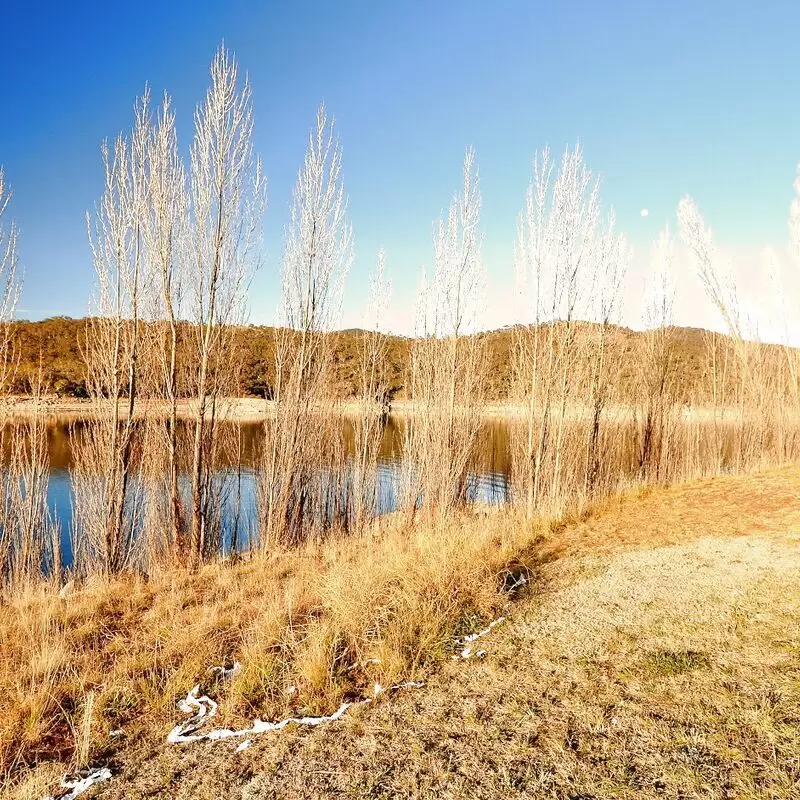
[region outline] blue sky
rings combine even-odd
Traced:
[[[281,243],[293,183],[317,105],[323,100],[336,118],[344,152],[344,176],[355,234],[356,258],[346,291],[343,324],[358,324],[366,296],[367,275],[383,245],[396,289],[390,327],[407,327],[420,265],[432,263],[431,227],[459,184],[464,147],[476,147],[484,201],[484,258],[489,281],[487,320],[498,325],[510,304],[515,217],[522,204],[534,151],[549,143],[556,151],[580,139],[590,166],[603,177],[603,195],[639,253],[628,280],[628,295],[639,293],[647,250],[685,192],[695,197],[718,236],[746,261],[765,243],[783,246],[795,167],[800,157],[800,72],[797,50],[800,4],[792,2],[685,1],[670,2],[472,2],[163,2],[127,3],[5,3],[2,32],[4,68],[0,160],[15,191],[13,212],[21,228],[21,258],[26,270],[22,316],[83,315],[93,279],[84,216],[102,192],[100,141],[131,125],[131,106],[147,81],[157,97],[166,89],[173,95],[183,144],[191,137],[191,113],[205,90],[208,63],[223,38],[253,82],[257,146],[269,178],[269,205],[265,223],[266,261],[253,286],[251,320],[271,322],[277,299]],[[685,323],[692,321],[693,287],[686,289]]]

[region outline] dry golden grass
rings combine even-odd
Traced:
[[[800,558],[796,489],[800,468],[698,483],[624,499],[556,531],[533,549],[552,558],[554,542],[572,539],[556,559],[540,567],[534,591],[515,605],[511,622],[484,641],[489,656],[481,662],[444,662],[421,691],[398,696],[373,708],[357,709],[332,726],[257,738],[252,749],[236,756],[233,744],[203,744],[182,749],[161,746],[131,755],[122,778],[107,785],[103,797],[244,798],[388,797],[688,798],[793,798],[800,795],[800,657],[796,620],[800,611]]]
[[[103,797],[221,798],[362,796],[367,797],[797,797],[800,789],[800,653],[796,621],[800,613],[800,511],[796,501],[800,467],[705,481],[672,488],[633,493],[558,524],[526,529],[512,513],[466,515],[437,531],[405,527],[395,518],[371,536],[229,566],[206,567],[201,573],[86,586],[64,600],[36,593],[2,609],[0,697],[6,770],[48,756],[68,763],[83,734],[87,702],[94,692],[89,761],[111,765],[116,778],[98,789]],[[427,687],[351,711],[332,725],[256,737],[252,749],[234,755],[237,741],[169,747],[165,734],[180,716],[173,703],[198,681],[205,681],[220,702],[221,724],[287,713],[293,705],[284,692],[289,683],[301,687],[299,705],[325,713],[372,683],[421,677]],[[477,626],[510,602],[498,590],[498,573],[517,559],[536,570],[533,590],[513,605],[511,622],[486,638],[484,662],[451,662],[447,657],[454,633]],[[6,790],[6,797],[40,797],[58,768],[46,762],[33,771],[17,770],[24,782]],[[206,668],[238,658],[246,668],[230,686],[209,682]],[[383,663],[347,673],[346,666],[376,656]],[[122,727],[126,736],[110,740],[109,730]]]
[[[601,550],[607,552],[627,547],[655,546],[682,543],[691,538],[707,536],[728,537],[800,529],[800,505],[797,501],[800,469],[791,466],[751,474],[711,477],[663,488],[642,487],[610,498],[592,506],[583,519],[580,515],[566,515],[553,529],[554,534],[539,551],[541,558],[553,558],[562,555]]]
[[[30,766],[52,759],[77,765],[111,757],[119,745],[108,733],[122,727],[127,742],[140,736],[162,738],[176,720],[175,703],[197,682],[213,686],[206,671],[212,665],[242,661],[244,670],[230,685],[213,687],[221,699],[222,723],[242,723],[256,716],[279,716],[301,708],[326,713],[344,698],[368,693],[373,683],[409,679],[450,647],[453,631],[481,624],[496,608],[502,596],[497,576],[531,534],[499,517],[469,515],[438,528],[412,527],[391,518],[362,536],[226,565],[205,566],[198,574],[171,572],[149,578],[92,579],[63,598],[42,587],[0,608],[0,773],[9,781]],[[377,658],[381,663],[348,671],[351,664]],[[300,690],[292,697],[285,692],[290,684]]]

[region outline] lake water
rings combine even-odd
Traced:
[[[240,543],[245,543],[256,524],[257,471],[264,445],[263,426],[258,423],[241,423],[242,440],[238,463],[234,460],[218,473],[218,479],[224,486],[224,503],[227,507],[223,513],[224,541],[229,543],[234,533]],[[74,437],[81,436],[81,422],[53,422],[48,425],[48,446],[50,466],[48,493],[48,503],[54,518],[60,524],[64,565],[69,566],[72,560],[71,537],[73,502],[70,469],[73,463],[72,444]],[[482,433],[474,465],[468,477],[467,494],[471,500],[494,504],[507,502],[509,494],[509,435],[507,423],[496,421],[487,425]],[[390,512],[396,508],[402,444],[402,423],[390,417],[385,428],[378,459],[377,513]],[[352,441],[345,433],[344,442]]]

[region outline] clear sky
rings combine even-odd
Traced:
[[[432,261],[431,228],[459,184],[464,147],[476,147],[484,201],[485,262],[488,275],[487,323],[501,324],[510,305],[515,217],[521,207],[534,152],[547,143],[556,151],[580,139],[590,166],[603,177],[603,200],[616,208],[619,223],[639,252],[625,290],[631,298],[640,292],[646,252],[661,226],[671,220],[681,194],[692,193],[720,239],[729,245],[747,270],[762,245],[784,246],[788,203],[800,150],[800,4],[795,0],[552,1],[334,2],[142,1],[131,3],[4,2],[0,32],[3,64],[0,158],[15,192],[13,212],[21,228],[21,258],[27,272],[21,316],[84,315],[93,278],[84,217],[102,192],[100,142],[132,124],[132,103],[148,81],[156,98],[165,88],[173,95],[183,144],[191,137],[191,113],[204,94],[209,61],[223,38],[252,79],[257,147],[269,177],[269,205],[265,223],[266,262],[253,287],[251,320],[272,322],[279,285],[279,261],[291,190],[317,106],[323,99],[336,118],[344,152],[344,177],[355,234],[356,258],[346,290],[343,324],[359,324],[366,295],[366,277],[382,245],[396,287],[390,328],[408,328],[419,267]],[[699,322],[691,301],[701,290],[687,279],[678,322]]]

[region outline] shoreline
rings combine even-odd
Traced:
[[[43,397],[38,400],[29,396],[10,396],[0,412],[8,420],[29,418],[42,409],[47,422],[86,420],[98,415],[103,416],[111,413],[111,404],[73,398]],[[261,422],[274,407],[274,402],[259,397],[226,397],[218,399],[219,418],[227,421],[249,423]],[[691,406],[683,404],[675,404],[675,420],[682,422],[725,422],[738,421],[740,412],[737,407]],[[524,418],[529,411],[525,405],[508,401],[495,401],[484,404],[479,415],[486,420],[516,420]],[[137,403],[136,417],[168,417],[169,404],[162,400],[144,400]],[[636,415],[636,408],[631,405],[607,405],[602,412],[607,421],[632,422]],[[572,402],[567,405],[565,417],[568,421],[588,421],[593,417],[590,405]],[[332,404],[343,417],[352,417],[362,413],[358,400],[333,400]],[[390,404],[389,415],[401,418],[415,414],[415,404],[408,400],[396,400]],[[186,398],[178,402],[177,416],[181,421],[194,417],[195,400]],[[127,407],[120,407],[120,418],[127,418]],[[552,407],[551,414],[555,417],[559,411]]]

